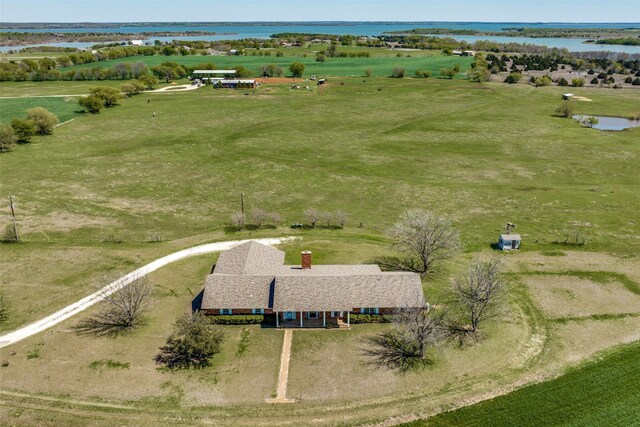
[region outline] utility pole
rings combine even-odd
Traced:
[[[244,193],[241,193],[241,212],[244,216]]]
[[[14,196],[9,196],[11,213],[13,225],[13,229],[15,241],[19,242],[19,237],[18,233],[16,220],[15,213],[14,200]]]

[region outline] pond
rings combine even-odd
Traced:
[[[580,121],[589,117],[594,117],[598,119],[599,123],[593,126],[593,128],[601,130],[611,130],[615,131],[622,130],[635,127],[640,127],[640,120],[620,117],[597,116],[583,115],[574,115],[573,119]]]

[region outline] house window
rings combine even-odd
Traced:
[[[284,312],[284,319],[287,320],[295,320],[296,318],[296,312],[292,311],[286,311],[288,312]]]
[[[264,314],[264,309],[252,309],[252,314]]]
[[[319,312],[315,311],[310,311],[312,312],[308,312],[307,317],[309,319],[315,319],[319,318]]]
[[[220,309],[220,314],[223,315],[231,315],[232,313],[232,309]]]
[[[365,307],[361,308],[361,313],[364,314],[378,314],[379,312],[379,308],[377,307]]]

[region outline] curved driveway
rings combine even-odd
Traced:
[[[219,242],[201,245],[179,251],[158,259],[116,280],[94,293],[42,319],[4,335],[0,336],[0,348],[10,345],[47,329],[75,315],[129,284],[135,280],[171,263],[188,257],[226,250],[251,240],[238,240],[234,241]],[[251,239],[266,245],[274,245],[296,238],[294,237],[279,238]]]

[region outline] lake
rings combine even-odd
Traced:
[[[594,117],[598,119],[599,123],[593,126],[594,129],[605,130],[617,131],[635,127],[640,127],[640,120],[634,120],[626,118],[620,117],[597,116],[583,115],[575,115],[571,117],[577,121],[581,121],[588,117]]]
[[[142,26],[102,27],[98,24],[90,28],[58,28],[9,30],[0,28],[4,32],[118,32],[131,34],[133,40],[140,32],[153,32],[172,31],[176,32],[197,31],[217,32],[216,36],[152,37],[151,40],[169,41],[174,39],[181,40],[203,40],[207,41],[249,38],[267,39],[274,33],[288,32],[366,36],[378,36],[388,31],[404,31],[416,28],[437,28],[499,31],[505,28],[523,27],[536,28],[640,28],[640,23],[610,24],[606,23],[506,23],[456,22],[310,22],[268,23],[208,23],[202,24],[180,23],[173,25],[149,24]],[[541,38],[490,36],[469,36],[459,35],[451,36],[437,35],[441,37],[449,37],[470,42],[478,40],[490,40],[498,42],[507,42],[526,43],[568,49],[572,51],[605,51],[631,53],[640,53],[640,46],[599,45],[585,44],[583,39]],[[56,46],[87,47],[97,43],[76,43],[71,42],[51,44]],[[0,46],[0,51],[20,49],[26,46]]]

